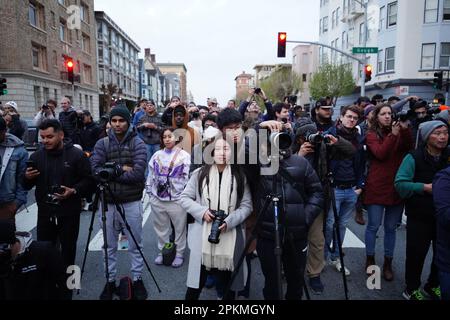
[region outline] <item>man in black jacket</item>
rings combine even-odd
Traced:
[[[80,131],[80,144],[83,149],[83,151],[92,152],[96,143],[99,139],[100,134],[101,130],[100,126],[94,122],[91,114],[88,110],[84,110],[82,113],[83,126]]]
[[[13,221],[0,220],[0,301],[5,300],[58,300],[70,298],[70,292],[67,288],[65,270],[60,253],[48,242],[33,241],[29,232],[15,232],[15,227]]]
[[[77,127],[77,113],[73,107],[72,107],[70,99],[65,96],[61,101],[61,106],[62,110],[59,114],[59,120],[61,123],[64,132],[65,138],[73,141],[74,140]]]
[[[59,241],[65,267],[75,264],[76,248],[79,230],[81,206],[81,198],[92,191],[93,183],[90,164],[83,152],[69,143],[63,141],[64,133],[60,122],[55,119],[47,119],[39,126],[42,142],[44,147],[32,154],[30,158],[34,163],[32,167],[28,167],[25,174],[24,187],[29,190],[36,185],[35,196],[38,208],[37,237],[38,241],[50,241],[55,244]]]

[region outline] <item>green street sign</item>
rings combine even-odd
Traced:
[[[355,54],[377,54],[378,52],[378,47],[353,47],[352,49],[352,53]]]

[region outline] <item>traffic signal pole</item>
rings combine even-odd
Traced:
[[[367,47],[368,33],[368,28],[367,26],[368,22],[367,3],[363,3],[357,0],[355,0],[359,3],[364,7],[364,26],[363,47]],[[364,97],[365,95],[366,72],[365,72],[367,57],[366,53],[364,53],[363,56],[364,63],[360,66],[359,71],[362,67],[361,87],[361,97]]]

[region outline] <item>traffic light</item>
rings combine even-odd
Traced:
[[[7,79],[5,78],[0,78],[0,97],[1,95],[5,95],[9,92],[5,89],[7,89]]]
[[[441,90],[443,85],[443,71],[439,71],[434,73],[433,87],[438,90]]]
[[[369,82],[371,80],[372,74],[372,66],[370,65],[365,65],[365,70],[364,68],[365,76],[365,82]]]
[[[74,62],[72,58],[66,58],[65,65],[67,70],[68,76],[68,81],[70,81],[73,85],[74,83]]]
[[[286,38],[287,40],[286,32],[279,32],[278,35],[278,52],[277,57],[286,57]]]

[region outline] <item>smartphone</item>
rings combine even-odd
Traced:
[[[27,168],[31,168],[36,169],[36,165],[35,161],[31,160],[27,160],[26,162]]]

